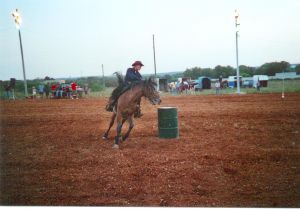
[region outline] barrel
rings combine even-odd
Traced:
[[[168,138],[166,139],[175,138],[179,138],[178,119],[177,108],[173,107],[162,107],[158,108],[158,124],[159,134],[159,138]]]

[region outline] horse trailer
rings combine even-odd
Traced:
[[[211,89],[211,79],[207,77],[199,77],[197,83],[198,84],[194,86],[195,90],[196,91],[204,89]]]
[[[267,87],[268,85],[268,76],[266,75],[254,75],[253,78],[253,87],[256,88],[257,86],[258,80],[260,84],[260,87]]]

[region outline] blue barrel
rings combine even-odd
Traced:
[[[178,119],[178,117],[177,108],[173,107],[162,107],[158,108],[158,120],[159,138],[168,138],[166,139],[175,138],[179,138]]]

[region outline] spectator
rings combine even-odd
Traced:
[[[54,82],[51,86],[52,97],[55,98],[56,88],[57,88],[55,83]]]
[[[36,93],[36,89],[33,85],[32,90],[32,98],[35,99],[36,97],[37,91]]]
[[[77,96],[77,85],[75,81],[74,80],[71,84],[72,94],[72,96]]]
[[[84,92],[86,96],[88,93],[89,87],[88,89],[88,84],[85,84],[83,90],[84,88]]]
[[[256,87],[257,87],[257,91],[260,91],[260,80],[258,79]]]
[[[221,74],[219,77],[220,89],[223,88],[223,84],[222,80],[223,78]]]
[[[11,88],[9,84],[5,84],[4,86],[6,98],[9,99],[11,98]]]
[[[43,98],[44,90],[44,85],[42,84],[41,83],[38,87],[38,91],[40,98]]]
[[[59,82],[56,86],[56,97],[58,98],[62,98],[63,88],[61,84]]]
[[[220,94],[220,82],[218,81],[217,80],[215,84],[216,92],[217,95]]]
[[[79,86],[77,86],[76,92],[77,90],[77,95],[76,99],[81,98],[82,98],[83,92],[84,92],[83,88],[82,88]]]
[[[48,81],[47,83],[44,87],[44,91],[47,99],[48,99],[50,90],[50,84]]]
[[[71,98],[71,95],[72,91],[70,85],[67,85],[66,88],[66,92],[67,98]]]

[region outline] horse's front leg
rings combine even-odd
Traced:
[[[128,119],[129,126],[128,130],[125,135],[124,135],[122,139],[123,139],[124,142],[128,137],[131,131],[134,126],[133,119],[131,115]]]
[[[108,137],[108,134],[110,130],[114,123],[116,117],[116,113],[113,113],[112,118],[111,116],[111,120],[109,126],[107,130],[104,134],[102,138],[105,139],[109,138]]]

